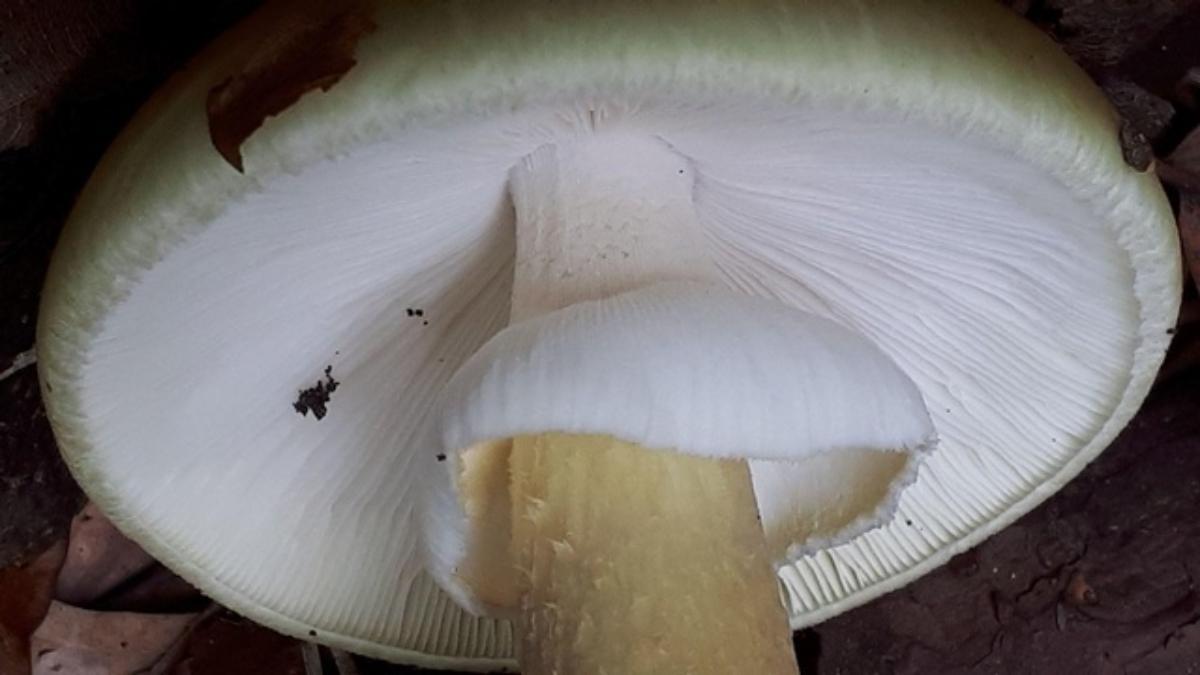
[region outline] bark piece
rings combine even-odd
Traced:
[[[151,667],[187,627],[193,616],[189,614],[143,614],[123,612],[95,612],[55,602],[32,638],[34,675],[60,675],[67,673],[82,675],[101,675],[132,674]]]

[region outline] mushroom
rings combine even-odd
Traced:
[[[82,486],[126,534],[223,604],[283,632],[395,661],[479,670],[511,666],[518,650],[530,672],[684,672],[697,659],[715,672],[793,671],[786,634],[896,588],[994,533],[1056,490],[1106,446],[1143,400],[1168,343],[1181,292],[1178,248],[1170,209],[1154,176],[1123,164],[1115,115],[1097,89],[1050,41],[992,2],[750,2],[422,2],[328,7],[282,3],[266,9],[218,41],[143,107],[94,172],[61,237],[44,292],[37,349],[47,409],[65,457]]]

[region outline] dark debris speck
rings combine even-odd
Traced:
[[[436,456],[437,461],[441,462],[446,460],[447,457],[445,453],[438,453]]]
[[[293,408],[304,417],[310,410],[317,420],[323,419],[327,412],[327,405],[331,398],[332,393],[339,387],[340,383],[331,376],[332,366],[328,365],[324,370],[325,380],[317,382],[314,386],[300,391],[297,399],[293,404]]]

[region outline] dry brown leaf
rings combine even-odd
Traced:
[[[67,557],[58,580],[56,598],[70,605],[86,606],[108,593],[119,585],[154,564],[154,560],[139,546],[124,536],[93,503],[89,503],[72,522]]]
[[[94,504],[88,504],[76,517],[72,523],[67,559],[59,576],[55,598],[67,604],[95,610],[161,613],[185,613],[201,609],[204,604],[203,598],[195,588],[156,562],[138,545],[124,536]]]
[[[267,117],[277,115],[309,92],[317,89],[328,91],[355,64],[354,51],[359,39],[375,27],[359,4],[306,2],[301,9],[294,4],[278,13],[278,20],[269,23],[272,34],[263,38],[240,72],[233,74],[211,88],[207,101],[207,112],[211,139],[215,148],[238,172],[243,170],[241,147],[246,139],[261,126]]]
[[[209,602],[196,588],[157,562],[152,566],[129,581],[110,592],[87,608],[102,611],[124,611],[154,613],[185,613],[202,610]]]
[[[26,565],[0,570],[0,673],[7,675],[19,675],[29,672],[30,656],[30,637],[46,615],[51,605],[56,578],[65,556],[67,542],[58,542]]]
[[[189,625],[194,614],[142,614],[126,612],[97,612],[78,608],[56,601],[33,636],[32,645],[34,656],[33,675],[128,675],[151,667]]]

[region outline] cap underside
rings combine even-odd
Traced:
[[[419,128],[406,126],[259,178],[254,143],[247,145],[248,187],[224,210],[173,209],[192,221],[187,234],[157,237],[153,220],[100,240],[68,232],[56,273],[119,277],[111,289],[50,287],[39,338],[50,409],[64,452],[81,482],[120,526],[217,600],[277,628],[393,660],[487,670],[511,662],[513,642],[507,623],[467,616],[419,569],[416,500],[425,482],[443,476],[432,419],[441,386],[474,351],[507,323],[514,245],[507,171],[535,148],[582,134],[647,134],[668,143],[695,174],[694,201],[710,252],[728,287],[831,319],[869,338],[918,384],[941,442],[903,497],[892,523],[827,549],[800,548],[780,572],[794,626],[805,625],[864,601],[942,562],[1032,507],[1097,454],[1138,405],[1163,351],[1177,296],[1162,199],[1132,174],[1090,194],[996,142],[890,111],[772,97],[715,103],[712,92],[654,87],[511,106],[505,114],[462,114]],[[300,392],[328,379],[338,382],[321,420],[293,408]],[[74,228],[124,193],[114,177],[91,188]],[[99,317],[83,331],[68,327],[79,312]],[[170,188],[203,203],[204,185]]]

